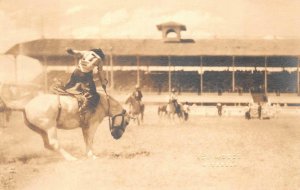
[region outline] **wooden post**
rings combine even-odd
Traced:
[[[47,57],[45,56],[43,56],[43,64],[44,78],[44,92],[47,93],[48,91],[48,81],[47,66]]]
[[[105,70],[105,77],[108,81],[109,77],[109,72],[108,65],[110,61],[110,57],[106,59],[105,60],[104,66],[106,67],[103,67],[103,70]]]
[[[202,95],[203,91],[203,58],[201,55],[200,60],[200,95]]]
[[[140,85],[140,58],[137,54],[136,58],[137,62],[137,85]]]
[[[18,56],[14,55],[14,82],[17,83],[18,81],[18,66],[17,63],[18,65],[17,61],[17,57]]]
[[[235,90],[235,56],[233,56],[232,59],[232,70],[233,68],[232,73],[232,92],[236,91]]]
[[[113,50],[111,47],[110,52],[110,72],[111,70],[110,75],[111,73],[110,78],[110,89],[113,90],[114,90],[114,77],[113,62],[113,55],[112,50]]]
[[[268,85],[267,80],[267,56],[265,56],[264,67],[265,67],[264,78],[264,91],[266,95],[268,91],[267,88]]]
[[[299,74],[300,76],[299,71],[300,64],[299,61],[299,57],[297,57],[297,93],[299,97],[300,95],[300,77]]]
[[[169,93],[171,93],[171,89],[172,85],[171,82],[172,84],[172,80],[171,76],[172,78],[171,71],[171,58],[172,57],[168,56],[168,69],[169,67],[168,76],[169,89]]]

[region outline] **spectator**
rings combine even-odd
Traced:
[[[222,89],[219,88],[218,91],[218,96],[221,96],[222,94]]]
[[[222,114],[222,110],[223,106],[221,103],[217,103],[217,106],[218,114],[221,118]]]
[[[258,103],[258,118],[261,119],[262,117],[262,107],[261,103]]]

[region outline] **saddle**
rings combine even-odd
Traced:
[[[65,90],[63,85],[60,83],[54,83],[50,88],[50,92],[54,94],[65,96],[76,96],[82,94],[83,94],[83,91],[79,84],[73,88],[66,90]]]
[[[82,127],[88,125],[86,115],[89,111],[93,114],[94,110],[89,110],[89,105],[88,102],[91,97],[91,95],[85,91],[81,89],[81,91],[80,92],[77,88],[73,88],[66,90],[61,87],[63,86],[58,85],[54,85],[50,88],[50,92],[57,95],[58,97],[58,101],[60,101],[59,98],[59,96],[70,96],[76,98],[78,105],[78,110],[80,118],[80,122]],[[61,108],[62,107],[59,107],[59,111]]]
[[[78,102],[78,105],[81,106],[83,102],[85,97],[84,96],[84,92],[83,92],[76,90],[70,89],[72,90],[66,90],[62,88],[62,86],[55,85],[50,88],[50,93],[55,94],[61,96],[70,96],[76,98]]]

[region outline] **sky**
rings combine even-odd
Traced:
[[[299,17],[300,7],[300,0],[186,0],[182,1],[176,0],[66,0],[0,0],[0,53],[3,53],[15,44],[22,42],[42,38],[126,38],[161,38],[161,34],[157,29],[155,25],[170,21],[174,21],[186,25],[187,31],[182,32],[183,38],[192,38],[196,39],[205,38],[265,38],[269,39],[276,38],[300,38],[300,21]]]
[[[163,1],[153,0],[49,0],[0,0],[0,20],[1,26],[0,30],[1,34],[0,39],[0,52],[4,52],[16,43],[39,38],[43,36],[47,38],[161,38],[160,32],[156,30],[156,25],[164,22],[173,21],[187,25],[186,26],[188,30],[181,35],[188,38],[234,37],[263,37],[265,38],[274,36],[281,37],[300,37],[300,23],[299,19],[300,5],[300,0],[186,0],[182,1],[174,0],[165,0]]]

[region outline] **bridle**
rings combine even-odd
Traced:
[[[111,114],[110,109],[110,99],[108,94],[106,90],[107,89],[103,89],[106,95],[106,97],[108,105],[108,109],[107,114],[109,118],[109,125],[110,131],[111,131],[116,128],[119,128],[123,130],[124,133],[125,128],[123,128],[126,112],[126,111],[124,108],[121,113],[114,115]],[[117,117],[121,117],[122,119],[121,124],[117,126],[114,125],[115,120]]]
[[[123,133],[125,129],[123,126],[124,126],[124,122],[126,113],[126,110],[122,109],[124,110],[120,113],[112,116],[109,116],[109,125],[110,131],[111,131],[116,128],[121,129]],[[122,119],[121,124],[117,126],[115,125],[114,124],[115,120],[117,117],[121,117]]]

